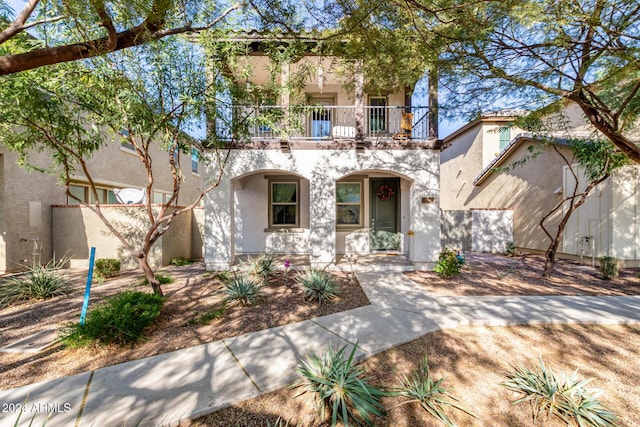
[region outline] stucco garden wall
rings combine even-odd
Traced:
[[[96,247],[96,258],[115,258],[121,260],[122,268],[137,268],[138,264],[137,259],[132,256],[125,250],[120,242],[107,228],[97,215],[87,208],[78,206],[53,206],[52,213],[54,252],[56,257],[60,258],[66,254],[70,259],[70,267],[88,267],[89,256],[91,247]],[[189,212],[174,218],[169,230],[157,241],[149,255],[149,263],[153,268],[168,264],[172,257],[179,257],[192,258],[192,216]],[[143,239],[148,227],[144,206],[103,206],[103,213],[115,227],[123,233],[128,242],[139,246]]]

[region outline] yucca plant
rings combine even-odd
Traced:
[[[393,395],[401,396],[410,399],[395,406],[396,407],[406,404],[413,403],[419,403],[424,410],[440,422],[449,427],[455,426],[446,413],[446,409],[456,409],[464,412],[476,418],[478,417],[457,403],[459,399],[451,394],[451,390],[444,387],[443,384],[444,378],[436,380],[431,377],[427,356],[425,356],[420,365],[407,377],[403,372],[399,378],[400,384],[393,392]]]
[[[303,287],[303,294],[306,299],[316,301],[321,305],[325,304],[336,297],[339,293],[339,285],[330,274],[325,271],[316,269],[311,269],[307,268],[298,274],[296,279]]]
[[[28,268],[26,272],[15,278],[8,280],[7,283],[0,285],[0,307],[4,307],[20,301],[32,299],[46,299],[57,296],[65,295],[71,292],[71,288],[66,276],[60,271],[62,267],[68,260],[66,257],[57,261],[53,260],[44,265],[36,265]]]
[[[231,303],[243,306],[256,305],[262,298],[261,284],[253,277],[245,275],[240,275],[231,278],[226,282],[224,283],[222,291],[225,295],[223,302],[224,305]]]
[[[617,418],[614,413],[602,405],[598,398],[604,391],[596,389],[588,389],[587,385],[594,379],[579,379],[577,370],[570,374],[563,373],[557,376],[540,358],[540,368],[514,367],[514,373],[506,374],[507,380],[501,384],[509,390],[525,395],[511,403],[516,404],[529,402],[532,408],[533,416],[533,423],[536,424],[540,416],[544,414],[548,417],[555,416],[568,425],[576,425],[580,427],[610,427],[617,426]]]
[[[372,416],[385,416],[385,411],[380,402],[380,398],[387,395],[385,391],[369,385],[365,373],[364,367],[360,365],[355,365],[356,343],[347,359],[345,355],[347,345],[336,350],[331,344],[327,352],[321,355],[311,352],[296,370],[303,376],[303,380],[291,388],[301,388],[301,392],[294,397],[297,397],[307,393],[311,394],[320,419],[325,420],[327,410],[331,415],[331,425],[335,426],[338,419],[342,420],[345,426],[349,425],[350,420],[359,425],[363,423],[370,425]]]
[[[274,275],[275,270],[274,259],[274,255],[266,253],[262,253],[256,257],[249,258],[244,265],[244,270],[249,274],[262,280],[265,280]]]

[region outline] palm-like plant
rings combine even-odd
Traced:
[[[559,418],[568,425],[577,425],[581,427],[612,427],[617,425],[617,417],[597,399],[604,391],[585,387],[594,379],[579,379],[577,370],[570,374],[563,373],[558,376],[540,359],[540,368],[515,367],[514,372],[506,375],[507,379],[501,384],[509,390],[525,395],[511,403],[516,404],[529,402],[532,408],[534,425],[542,414]]]
[[[307,268],[300,273],[295,279],[303,286],[303,294],[306,299],[311,300],[315,300],[321,305],[325,304],[336,297],[339,293],[339,285],[330,274],[325,271],[316,269],[309,269]]]
[[[254,305],[261,301],[262,295],[261,285],[257,280],[252,277],[244,275],[240,275],[229,279],[223,286],[224,286],[222,290],[225,295],[223,302],[224,306],[229,303],[244,306]]]
[[[449,427],[455,426],[446,413],[446,409],[457,409],[477,418],[474,414],[457,403],[459,399],[451,394],[451,390],[443,387],[444,378],[434,380],[431,376],[427,357],[426,355],[420,365],[407,377],[403,372],[399,379],[401,384],[394,390],[393,395],[402,396],[410,399],[395,406],[395,407],[406,404],[413,403],[419,403],[422,408],[437,420]]]
[[[380,402],[380,398],[388,394],[384,391],[370,385],[365,375],[364,367],[354,364],[354,359],[357,348],[357,343],[347,358],[345,358],[346,345],[338,349],[330,346],[328,351],[321,356],[312,351],[296,370],[305,378],[291,387],[296,388],[302,388],[302,390],[296,397],[309,392],[313,396],[315,406],[321,419],[324,420],[327,409],[331,414],[331,425],[335,426],[338,419],[341,419],[347,427],[350,419],[357,424],[365,423],[371,425],[371,415],[384,416],[385,411]]]

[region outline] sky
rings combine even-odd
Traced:
[[[444,138],[459,128],[463,126],[466,122],[458,120],[442,120],[441,118],[439,125],[439,137]],[[426,78],[416,84],[414,96],[412,100],[413,105],[427,105],[426,87],[427,83]],[[16,14],[20,12],[27,0],[5,0],[14,10]]]

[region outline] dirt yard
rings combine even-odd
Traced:
[[[620,415],[622,426],[640,426],[640,397],[637,390],[640,379],[640,326],[549,326],[490,327],[464,327],[430,334],[412,342],[384,352],[364,362],[373,384],[393,387],[400,372],[409,373],[427,353],[434,376],[446,378],[445,386],[461,399],[461,404],[475,412],[479,419],[452,413],[455,422],[461,426],[531,426],[530,410],[527,406],[514,407],[509,402],[517,397],[501,387],[502,373],[517,363],[536,364],[541,356],[556,371],[572,371],[578,368],[582,376],[595,378],[592,386],[604,389],[603,402]],[[0,353],[0,388],[5,389],[73,374],[262,329],[358,307],[369,303],[357,282],[344,273],[335,272],[343,287],[340,299],[323,308],[303,301],[301,292],[294,284],[294,272],[274,277],[265,288],[269,299],[255,307],[228,309],[221,318],[206,324],[207,314],[220,309],[220,279],[197,265],[163,269],[176,280],[163,286],[167,299],[160,321],[151,330],[147,341],[125,348],[111,346],[72,350],[56,345],[38,354],[16,354]],[[621,270],[619,277],[610,282],[599,279],[597,270],[566,261],[560,261],[555,276],[548,280],[541,279],[542,257],[525,257],[469,260],[460,276],[452,280],[439,279],[433,272],[411,272],[406,275],[436,295],[640,295],[640,280],[636,269]],[[31,302],[0,310],[0,345],[5,345],[50,326],[59,326],[78,319],[84,290],[83,278],[79,276],[75,280],[75,291],[71,296],[44,301]],[[312,406],[302,398],[292,399],[296,392],[284,389],[217,412],[196,422],[195,426],[264,426],[278,417],[311,426],[323,425],[309,416]],[[437,426],[418,406],[411,404],[391,409],[388,418],[376,420],[375,426]],[[128,288],[141,289],[139,274],[128,273],[118,279],[95,285],[92,294],[92,304],[107,296]],[[400,402],[397,397],[384,400],[385,407],[392,407]],[[561,423],[544,421],[541,426],[562,427]]]
[[[509,327],[462,327],[430,334],[399,347],[388,350],[364,362],[373,384],[379,386],[396,386],[398,374],[403,372],[408,375],[427,354],[434,378],[446,377],[445,387],[450,388],[463,406],[472,410],[479,418],[475,419],[461,413],[449,412],[457,426],[501,426],[532,427],[531,410],[527,405],[513,406],[510,402],[518,397],[499,385],[504,380],[503,373],[522,363],[532,367],[537,366],[540,356],[556,372],[572,372],[577,368],[582,376],[596,378],[590,385],[605,390],[601,400],[620,416],[620,426],[640,426],[640,397],[637,390],[640,383],[640,326],[606,326],[545,325]],[[434,272],[409,272],[408,276],[435,295],[444,296],[469,295],[640,295],[640,280],[636,269],[620,270],[620,276],[611,281],[599,279],[598,270],[561,259],[553,278],[542,279],[543,257],[531,256],[513,258],[479,256],[468,261],[460,276],[452,280],[439,279]],[[195,425],[199,427],[219,427],[231,425],[262,426],[279,418],[307,426],[327,426],[311,416],[314,407],[303,397],[294,398],[298,391],[283,389],[217,412],[199,420]],[[407,404],[390,410],[387,417],[375,420],[375,426],[411,427],[418,426],[442,426],[431,418],[417,404]],[[545,419],[537,425],[548,427],[566,427],[562,422]],[[388,398],[382,402],[387,409],[402,403],[401,398]]]
[[[58,343],[39,353],[0,353],[0,389],[7,389],[96,369],[102,367],[155,355],[229,337],[347,310],[370,304],[356,280],[349,275],[339,272],[332,273],[341,284],[341,294],[332,303],[322,306],[304,300],[301,289],[295,281],[296,271],[289,271],[285,278],[281,270],[263,288],[267,300],[258,305],[247,307],[229,307],[219,319],[212,319],[207,324],[207,315],[221,309],[222,283],[215,274],[206,272],[202,263],[179,267],[169,267],[162,270],[163,274],[171,276],[175,282],[162,286],[166,299],[161,315],[149,332],[146,340],[131,347],[103,346],[81,349],[67,349]],[[84,277],[76,272],[73,277],[74,292],[66,297],[59,297],[44,301],[27,302],[0,310],[0,348],[45,329],[78,321],[84,294]],[[90,307],[105,297],[126,289],[151,290],[148,286],[141,285],[141,274],[128,272],[116,279],[93,285]]]

